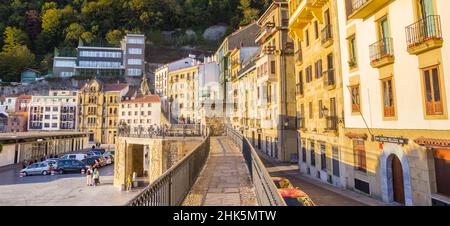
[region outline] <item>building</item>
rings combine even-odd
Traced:
[[[0,97],[0,111],[5,111],[6,113],[6,106],[7,106],[6,102],[6,98],[4,97]]]
[[[152,127],[156,129],[156,127],[160,125],[161,111],[161,107],[160,96],[156,95],[137,96],[135,99],[123,101],[120,105],[119,118],[119,122],[130,126],[131,131],[135,131],[139,129],[139,128],[143,128],[143,131],[148,131],[148,128]]]
[[[50,91],[48,96],[33,96],[30,104],[28,122],[28,131],[52,131],[75,130],[78,128],[78,117],[77,106],[78,106],[76,93],[65,91]],[[66,96],[62,94],[66,92]]]
[[[6,132],[16,133],[19,132],[27,132],[28,126],[27,128],[28,116],[28,112],[22,111],[23,112],[16,111],[18,112],[12,112],[8,115]]]
[[[145,72],[145,36],[140,34],[127,34],[121,42],[121,46],[111,47],[90,46],[84,45],[81,41],[75,53],[71,53],[55,51],[55,54],[53,66],[53,75],[57,77],[71,77],[75,76],[88,77],[102,76],[119,77],[127,76],[128,77],[142,76]]]
[[[341,136],[343,136],[343,89],[341,71],[339,28],[337,19],[338,11],[336,1],[307,1],[289,0],[290,18],[289,22],[290,34],[295,44],[295,71],[297,114],[297,126],[300,137],[298,145],[300,172],[304,174],[339,187],[345,187],[345,176],[343,172],[340,157],[345,150],[341,150]]]
[[[231,90],[231,64],[230,55],[233,50],[239,47],[253,47],[258,46],[255,42],[256,35],[259,30],[259,26],[255,22],[243,27],[226,37],[216,52],[216,60],[219,67],[219,75],[221,87],[221,94],[220,98],[223,99],[224,106],[222,108],[224,112],[225,119],[228,124],[230,123],[230,118],[233,112],[233,106],[232,101],[233,94]]]
[[[28,112],[28,111],[32,97],[31,95],[18,95],[15,102],[15,108],[14,106],[15,112]]]
[[[0,110],[0,133],[3,133],[7,131],[8,125],[8,113],[4,112],[6,111]]]
[[[195,61],[192,66],[183,68],[177,70],[169,71],[168,77],[169,81],[168,93],[168,97],[171,101],[170,102],[170,108],[169,112],[171,117],[176,120],[180,123],[184,123],[189,124],[194,123],[198,113],[196,110],[196,102],[195,104],[196,96],[196,79],[199,75],[199,68],[200,62]]]
[[[189,55],[189,56],[163,65],[155,70],[155,92],[162,97],[163,97],[167,96],[168,88],[168,74],[169,72],[178,70],[183,68],[190,67],[196,62],[196,56],[194,55]]]
[[[78,93],[78,100],[79,106],[78,110],[79,114],[79,130],[85,132],[89,132],[90,136],[89,141],[101,144],[114,144],[117,131],[120,102],[123,96],[128,93],[130,87],[126,84],[122,84],[118,83],[114,84],[110,84],[104,83],[96,79],[93,79],[82,87]]]
[[[39,71],[32,69],[25,69],[21,74],[21,83],[23,84],[32,83],[40,79],[42,79],[41,73]]]
[[[223,117],[223,112],[222,108],[223,104],[220,93],[219,67],[215,59],[215,56],[211,56],[209,57],[205,57],[203,61],[199,66],[199,75],[194,78],[195,94],[195,98],[194,102],[196,114],[196,122],[200,122],[205,119],[204,124],[207,124],[211,126],[207,121],[211,119],[215,119],[219,117]]]
[[[260,46],[261,52],[256,60],[256,77],[258,97],[257,106],[261,123],[261,127],[256,136],[258,137],[258,143],[262,143],[261,151],[271,157],[283,161],[297,161],[297,153],[294,148],[297,144],[296,117],[295,90],[294,63],[294,45],[292,40],[288,35],[288,23],[289,17],[288,2],[274,1],[258,20],[257,25],[261,28],[256,35],[255,43]]]
[[[450,126],[448,111],[450,91],[450,68],[449,45],[445,44],[450,37],[450,2],[431,0],[403,1],[356,1],[346,0],[338,3],[343,82],[345,87],[344,91],[345,135],[341,161],[345,167],[341,167],[346,178],[344,186],[388,203],[393,202],[406,205],[442,205],[450,203]]]

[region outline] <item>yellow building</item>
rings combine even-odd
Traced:
[[[97,79],[93,79],[82,87],[78,93],[79,109],[79,130],[85,132],[91,132],[89,141],[99,144],[114,144],[117,133],[117,129],[119,112],[118,111],[121,98],[128,92],[129,88],[127,84],[105,84]]]
[[[192,66],[172,71],[169,71],[168,76],[169,83],[167,96],[172,100],[170,112],[172,118],[178,120],[179,123],[187,123],[189,124],[194,123],[198,113],[196,109],[196,98],[198,89],[196,87],[196,77],[199,76],[199,63],[194,62]]]
[[[343,89],[341,71],[340,49],[337,10],[337,3],[333,0],[328,1],[318,0],[289,0],[290,19],[289,23],[290,35],[295,41],[295,68],[297,111],[297,125],[300,136],[299,149],[299,160],[300,172],[336,186],[344,186],[345,178],[342,173],[340,162],[341,151],[340,147],[344,124],[343,117]]]
[[[261,47],[261,53],[256,60],[256,77],[258,97],[257,106],[261,125],[256,134],[251,136],[256,138],[257,148],[270,157],[283,161],[294,161],[298,158],[296,148],[297,144],[296,117],[295,90],[294,63],[294,44],[292,40],[288,35],[288,27],[289,15],[287,2],[274,1],[259,19],[257,23],[260,29],[256,37],[256,43]]]

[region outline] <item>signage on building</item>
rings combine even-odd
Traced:
[[[374,136],[374,141],[376,141],[386,143],[392,143],[397,144],[404,145],[408,144],[409,140],[406,138],[396,138],[392,137],[378,136]]]

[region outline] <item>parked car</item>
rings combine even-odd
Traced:
[[[100,155],[104,154],[106,151],[105,149],[101,149],[98,148],[89,150],[90,151],[100,152],[101,154]]]
[[[59,159],[54,158],[50,159],[46,159],[45,161],[42,162],[49,163],[50,166],[56,168],[57,168],[57,163]]]
[[[79,173],[84,169],[86,169],[86,164],[85,164],[81,161],[73,159],[62,159],[64,160],[59,160],[57,164],[58,166],[56,171],[60,174],[62,174],[70,172]]]
[[[285,188],[293,188],[292,184],[291,183],[288,179],[279,177],[273,177],[272,179],[274,183],[278,189]]]
[[[67,154],[61,157],[60,159],[63,160],[76,160],[80,161],[88,157],[87,154],[79,153],[75,153],[77,154]]]
[[[91,150],[87,152],[88,159],[89,158],[95,156],[102,156],[102,153],[99,151],[95,151]]]
[[[109,152],[105,152],[103,155],[104,159],[105,157],[106,165],[110,165],[110,164],[114,163],[114,155]]]
[[[81,161],[86,165],[89,166],[95,166],[97,161],[98,166],[103,166],[104,159],[102,162],[102,157],[100,156],[92,156],[90,157],[89,157]]]
[[[50,172],[50,164],[47,162],[38,162],[40,163],[35,163],[21,170],[20,173],[21,174],[25,176],[32,175],[48,175]]]
[[[278,189],[278,191],[288,206],[315,206],[314,202],[312,201],[308,195],[299,189],[297,188],[281,188],[283,189]]]

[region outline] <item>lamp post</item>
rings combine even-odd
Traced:
[[[171,119],[172,121],[171,114],[171,108],[173,100],[173,97],[169,97],[168,104],[169,102],[169,124],[171,124]]]

